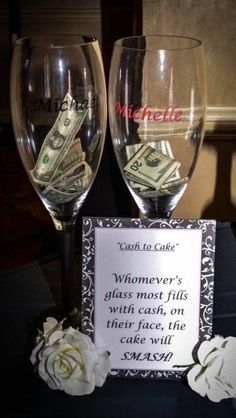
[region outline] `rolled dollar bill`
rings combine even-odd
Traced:
[[[144,197],[149,198],[154,198],[159,196],[170,195],[174,194],[179,191],[182,190],[183,186],[187,184],[188,180],[189,180],[187,176],[186,177],[176,180],[168,181],[162,185],[160,189],[156,190],[151,189],[145,190],[140,190],[140,194]]]
[[[47,189],[47,193],[43,193],[47,199],[55,204],[64,204],[72,200],[78,196],[78,190],[76,193],[64,192],[59,190],[52,187],[50,187]]]
[[[169,180],[168,178],[168,181],[162,185],[160,190],[164,191],[165,190],[173,190],[177,187],[187,184],[188,180],[189,180],[188,176],[174,180]]]
[[[48,185],[52,179],[59,165],[64,158],[74,139],[87,113],[88,109],[81,109],[77,110],[73,105],[73,98],[70,93],[67,93],[64,99],[68,103],[67,110],[63,111],[60,111],[54,124],[48,133],[43,143],[37,160],[35,166],[31,172],[32,177],[34,181],[43,185]]]
[[[127,172],[125,177],[129,180],[135,183],[136,183],[136,187],[143,186],[147,186],[145,187],[150,188],[150,184],[144,180],[137,177]]]
[[[72,167],[69,168],[68,171],[64,172],[61,177],[59,177],[56,181],[51,183],[48,187],[52,186],[53,187],[63,191],[73,191],[73,193],[77,191],[81,192],[81,188],[86,188],[89,184],[92,175],[92,171],[90,167],[86,161],[81,161],[83,162],[77,163]]]
[[[75,160],[72,164],[67,166],[67,169],[62,172],[60,176],[58,176],[44,189],[43,193],[47,193],[47,189],[50,187],[61,187],[66,188],[68,184],[74,176],[80,176],[81,178],[85,176],[88,176],[92,174],[92,171],[90,167],[86,161],[81,161]]]
[[[55,172],[52,178],[50,183],[55,182],[57,182],[57,179],[62,177],[64,173],[67,173],[72,167],[74,171],[74,167],[78,165],[80,162],[85,160],[85,152],[82,151],[81,141],[78,137],[72,144],[68,151]]]
[[[133,190],[134,189],[138,189],[138,192],[150,190],[150,188],[146,186],[140,184],[136,182],[130,181],[129,183]]]
[[[155,198],[159,196],[171,195],[172,193],[167,190],[163,190],[163,192],[161,189],[157,190],[152,190],[150,189],[146,191],[140,191],[140,195],[144,198]]]

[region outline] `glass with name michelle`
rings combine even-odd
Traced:
[[[62,303],[63,311],[72,316],[77,314],[78,310],[75,304],[75,296],[73,275],[74,229],[77,215],[87,195],[96,175],[102,154],[105,136],[107,111],[105,81],[102,60],[98,42],[95,38],[82,35],[56,35],[18,39],[14,47],[11,74],[11,108],[14,131],[19,154],[30,181],[49,213],[54,223],[60,241],[62,285]]]
[[[206,103],[206,86],[203,51],[201,41],[183,36],[161,36],[157,35],[132,37],[117,40],[114,45],[110,71],[109,86],[109,117],[112,140],[117,161],[123,178],[141,213],[147,218],[169,218],[177,205],[185,190],[193,173],[199,154],[203,139]]]

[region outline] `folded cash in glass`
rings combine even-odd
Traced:
[[[91,180],[92,172],[91,168],[85,160],[85,154],[82,150],[80,140],[79,138],[75,140],[64,159],[59,166],[54,177],[44,190],[42,194],[55,203],[65,203],[71,200],[80,194],[84,192],[89,185]]]
[[[69,92],[64,98],[68,103],[67,111],[60,111],[54,124],[45,138],[43,143],[37,160],[35,166],[31,172],[32,180],[45,189],[41,193],[49,200],[55,203],[65,203],[75,198],[78,194],[83,193],[90,183],[92,172],[91,168],[85,160],[86,156],[82,149],[80,138],[75,139],[78,132],[88,111],[87,109],[77,110],[73,103],[73,99]]]
[[[169,141],[163,140],[164,141],[153,142],[144,145],[138,144],[130,145],[126,147],[126,151],[128,162],[124,169],[126,177],[130,181],[130,186],[138,192],[144,197],[153,197],[160,195],[171,194],[175,192],[175,188],[187,183],[188,179],[187,177],[181,178],[179,172],[180,163],[173,158],[173,154],[170,146]]]

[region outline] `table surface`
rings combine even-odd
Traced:
[[[134,418],[153,417],[167,418],[221,417],[226,418],[236,417],[236,412],[231,399],[216,403],[211,402],[206,398],[202,398],[190,389],[186,383],[172,380],[151,380],[108,378],[104,386],[96,389],[90,396],[74,397],[67,395],[63,392],[50,390],[46,385],[33,371],[29,358],[33,345],[33,335],[38,319],[48,310],[54,307],[58,297],[58,284],[60,280],[58,260],[47,260],[42,263],[35,263],[13,270],[2,273],[0,277],[0,300],[1,358],[0,367],[3,387],[1,391],[1,417],[6,418],[77,418]],[[231,223],[218,223],[216,237],[215,278],[214,316],[213,325],[213,334],[219,334],[225,336],[236,336],[236,225]],[[76,270],[77,278],[80,274],[80,257],[77,257]]]

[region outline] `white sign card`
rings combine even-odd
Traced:
[[[187,365],[192,363],[192,351],[198,342],[211,337],[212,327],[215,236],[216,224],[214,220],[157,220],[121,218],[83,218],[83,261],[82,328],[84,332],[91,336],[97,346],[111,352],[112,375],[122,376],[174,378],[182,377]]]

